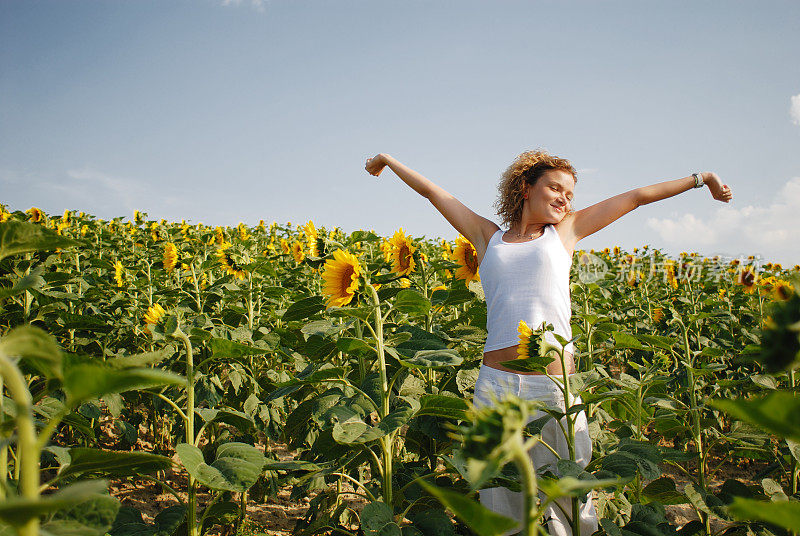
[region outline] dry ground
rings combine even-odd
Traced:
[[[296,501],[290,500],[291,486],[286,486],[275,496],[267,496],[262,504],[255,504],[252,500],[248,506],[247,533],[271,536],[289,536],[297,520],[303,517],[310,502],[309,497]],[[148,522],[160,511],[177,503],[175,497],[165,492],[156,484],[144,481],[111,482],[110,492],[125,505],[132,506],[141,511]],[[751,478],[764,466],[753,462],[741,464],[724,463],[716,476],[711,482],[712,487],[722,484],[727,478],[736,478],[750,485],[760,485]],[[666,506],[667,516],[671,523],[679,527],[694,519],[698,519],[693,509],[688,505]],[[682,490],[688,482],[681,471],[671,466],[664,465],[662,469],[664,475],[672,478],[676,481],[678,490]],[[173,483],[175,489],[186,489],[186,474],[182,472],[173,472],[167,475],[167,479]],[[272,455],[283,461],[293,459],[293,453],[287,450],[284,444],[274,444],[272,450]],[[360,510],[365,503],[349,496],[348,500],[354,509]],[[198,499],[201,508],[209,497],[201,494]],[[722,527],[722,523],[714,522],[712,528],[717,529]]]

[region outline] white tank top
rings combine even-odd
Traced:
[[[538,329],[543,322],[552,324],[555,332],[568,340],[572,338],[570,322],[571,312],[569,277],[572,259],[564,247],[554,227],[548,224],[540,237],[527,242],[515,243],[505,242],[502,238],[505,231],[501,228],[491,237],[485,254],[480,264],[480,275],[487,306],[487,337],[484,352],[510,347],[519,344],[518,326],[521,319],[532,329]],[[546,333],[546,339],[554,345],[560,347],[552,333]],[[573,344],[569,343],[564,350],[573,352]]]

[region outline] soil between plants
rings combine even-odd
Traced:
[[[247,534],[271,536],[290,536],[297,521],[303,517],[314,495],[298,500],[290,500],[291,486],[287,485],[280,489],[276,496],[266,496],[261,505],[249,500],[247,511],[247,521],[242,533]],[[111,481],[109,488],[110,493],[120,500],[121,504],[133,507],[142,512],[144,519],[149,523],[161,511],[178,503],[174,496],[163,491],[159,485],[145,480],[131,481]],[[713,489],[732,477],[748,485],[761,485],[753,478],[766,464],[754,462],[736,463],[723,462],[710,484]],[[687,523],[698,518],[691,506],[687,505],[665,506],[669,522],[679,528]],[[684,476],[683,472],[671,465],[665,464],[661,466],[662,474],[675,480],[678,491],[682,491],[690,480]],[[171,471],[166,474],[167,481],[176,490],[185,489],[187,480],[186,471]],[[294,453],[280,443],[270,443],[272,457],[282,461],[294,460]],[[354,510],[359,511],[367,503],[363,500],[349,496],[345,499]],[[212,528],[209,534],[232,535],[232,527],[217,527]],[[208,494],[200,493],[197,499],[201,509],[209,499]],[[719,520],[712,520],[712,529],[717,530],[727,525]],[[185,500],[187,493],[179,491],[179,495]],[[353,491],[349,485],[345,485],[344,490]],[[716,467],[716,462],[712,459],[712,464]]]

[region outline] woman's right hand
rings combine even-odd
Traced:
[[[728,203],[732,198],[732,193],[730,188],[725,183],[724,185],[717,174],[712,172],[706,172],[701,174],[704,183],[709,189],[714,199]]]
[[[365,167],[366,171],[375,176],[379,176],[382,171],[387,164],[387,159],[388,155],[381,153],[374,157],[367,160]]]

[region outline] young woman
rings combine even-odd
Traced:
[[[572,336],[570,322],[569,274],[574,250],[580,240],[598,231],[637,207],[677,195],[693,188],[708,186],[713,198],[727,203],[732,199],[731,191],[715,173],[707,172],[634,189],[577,211],[571,209],[577,173],[569,161],[539,150],[520,154],[502,176],[495,208],[507,230],[475,213],[442,188],[386,154],[379,154],[366,161],[366,171],[377,177],[387,166],[408,185],[431,202],[455,229],[471,242],[477,253],[481,280],[487,304],[487,338],[474,396],[475,406],[485,406],[511,392],[524,399],[539,400],[547,405],[564,407],[563,397],[555,384],[546,376],[536,373],[518,373],[499,364],[517,358],[519,324],[521,319],[534,330],[544,322],[553,325],[554,332],[569,340]],[[501,487],[479,490],[480,502],[493,511],[522,521],[522,495]],[[561,507],[551,505],[545,514],[549,534],[571,536],[570,523],[564,512],[570,512],[569,501],[561,501]],[[577,462],[585,468],[591,458],[591,444],[585,414],[581,411],[576,422],[575,452]],[[542,439],[567,459],[568,447],[560,426],[552,419],[542,431]],[[588,499],[580,508],[581,535],[589,535],[598,528],[593,501]],[[530,451],[536,469],[557,462],[556,457],[541,444]],[[568,374],[575,373],[572,343],[564,347]],[[560,360],[556,359],[547,368],[549,375],[562,375]],[[558,344],[554,336],[547,333],[548,342]],[[577,397],[571,404],[581,403]]]

